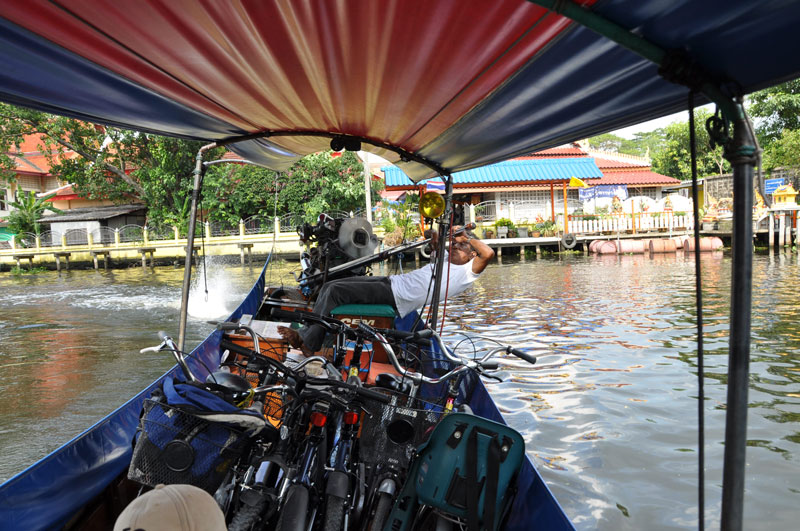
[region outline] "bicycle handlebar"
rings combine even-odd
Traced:
[[[537,362],[537,358],[518,349],[508,346],[506,352],[514,355],[528,362],[529,363],[534,364]]]
[[[188,366],[182,353],[175,344],[171,337],[163,331],[158,331],[159,338],[163,341],[160,345],[153,347],[148,347],[140,349],[140,353],[155,352],[164,350],[168,350],[172,352],[178,364],[181,368],[186,378],[191,381],[196,382],[200,381],[192,372]]]
[[[384,336],[376,330],[361,322],[359,329],[369,334],[376,340],[382,343],[392,365],[400,374],[412,380],[416,386],[422,383],[435,384],[441,383],[462,372],[470,369],[479,370],[493,370],[499,367],[498,361],[490,362],[491,358],[501,352],[511,353],[531,363],[537,362],[535,357],[509,346],[498,347],[491,350],[481,358],[477,360],[464,359],[449,353],[446,346],[439,335],[431,330],[431,336],[439,343],[440,349],[446,358],[459,365],[438,378],[428,377],[416,372],[411,371],[401,366],[393,349]]]

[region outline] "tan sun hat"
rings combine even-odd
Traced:
[[[113,531],[226,531],[225,519],[222,511],[212,496],[200,488],[190,485],[161,485],[133,500],[118,517],[114,526]]]

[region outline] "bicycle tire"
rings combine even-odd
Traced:
[[[306,520],[309,502],[309,493],[306,487],[302,485],[292,485],[288,492],[276,527],[276,531],[305,531],[306,527]]]
[[[334,495],[328,495],[326,498],[325,521],[324,531],[341,531],[344,518],[344,499]]]
[[[392,508],[392,496],[387,493],[380,493],[374,514],[369,524],[368,531],[381,531],[385,524]]]
[[[254,505],[243,504],[240,510],[236,512],[228,527],[228,531],[252,531],[256,525],[268,503],[268,499],[264,496],[259,502]]]

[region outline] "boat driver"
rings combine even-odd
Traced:
[[[348,304],[376,304],[391,305],[401,318],[424,307],[430,300],[433,289],[434,261],[416,270],[403,274],[388,276],[351,277],[327,282],[320,291],[312,310],[314,314],[327,316],[336,307]],[[444,266],[440,300],[460,294],[472,285],[494,256],[494,251],[470,232],[463,232],[454,237],[449,256],[450,264]],[[294,348],[301,349],[306,356],[310,356],[321,349],[326,330],[321,325],[311,325],[297,331],[279,325],[278,332]],[[438,232],[426,230],[426,236],[432,238],[432,248],[438,248]]]

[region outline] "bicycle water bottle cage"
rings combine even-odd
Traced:
[[[524,440],[517,431],[505,425],[464,413],[453,413],[445,417],[436,427],[428,442],[420,448],[403,489],[394,506],[384,530],[403,531],[411,529],[418,506],[422,504],[435,508],[449,515],[466,521],[468,530],[498,530],[513,498],[517,474],[524,458]]]

